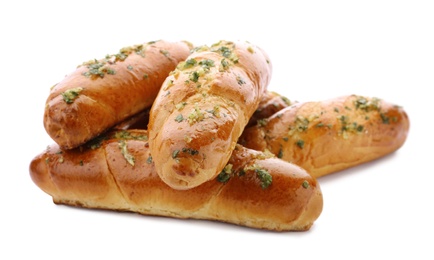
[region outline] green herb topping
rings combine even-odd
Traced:
[[[380,116],[383,124],[390,124],[391,120],[393,122],[397,122],[398,120],[398,118],[396,116],[392,117],[390,117],[383,113],[380,113]]]
[[[164,55],[166,57],[170,56],[170,53],[166,50],[160,50],[160,53]]]
[[[125,140],[120,140],[119,143],[119,147],[121,151],[122,154],[128,163],[133,166],[135,165],[135,158],[128,152],[127,145]]]
[[[226,183],[230,178],[232,173],[232,169],[233,165],[231,164],[227,164],[223,170],[220,173],[217,177],[217,179],[219,182]]]
[[[305,142],[303,140],[299,139],[300,140],[297,140],[295,144],[300,148],[303,149]]]
[[[244,169],[241,169],[237,174],[238,177],[243,176],[248,172],[254,172],[259,180],[260,182],[260,186],[264,189],[268,188],[271,185],[272,181],[272,177],[267,170],[262,168],[255,164],[252,164],[254,165],[244,167]],[[234,175],[235,175],[232,164],[227,164],[217,177],[217,181],[224,183],[225,183]]]
[[[131,132],[124,130],[119,130],[121,131],[116,131],[113,136],[113,138],[119,139],[134,140],[142,140],[146,141],[148,140],[148,136],[143,134],[134,134]]]
[[[264,119],[259,119],[257,120],[257,124],[259,127],[263,127],[267,125],[268,121],[265,117]]]
[[[130,54],[134,53],[141,56],[141,57],[145,57],[146,45],[141,44],[135,45],[122,48],[117,54],[106,55],[104,59],[99,60],[95,59],[83,63],[78,67],[82,66],[86,66],[89,70],[81,74],[87,77],[98,77],[103,78],[106,74],[110,75],[114,75],[117,73],[113,69],[108,66],[114,64],[119,61],[125,61]],[[126,67],[130,70],[132,70],[131,66]]]
[[[219,105],[215,105],[213,109],[211,110],[206,110],[206,112],[207,112],[218,118],[220,117],[220,107]]]
[[[186,104],[187,106],[187,102],[181,102],[176,105],[175,106],[176,109],[178,110],[182,110],[185,106]]]
[[[225,41],[221,41],[217,43],[216,43],[211,46],[211,51],[214,52],[219,53],[219,54],[233,62],[234,64],[238,63],[239,59],[233,50],[235,49],[235,45],[233,42]]]
[[[256,168],[255,171],[257,175],[257,176],[261,182],[261,187],[264,189],[268,188],[270,186],[272,182],[272,177],[267,170],[260,168]]]
[[[347,139],[348,137],[348,132],[354,132],[359,133],[363,132],[364,128],[363,125],[361,125],[356,122],[349,123],[349,117],[344,115],[343,115],[336,117],[340,120],[341,124],[342,124],[340,133],[343,135],[344,139]]]
[[[191,148],[182,148],[181,152],[182,151],[184,153],[186,153],[191,155],[195,155],[199,154],[199,151]]]
[[[211,67],[214,67],[214,61],[210,59],[204,59],[206,60],[201,60],[199,63],[199,65],[207,71],[209,71]]]
[[[152,164],[153,160],[151,155],[149,155],[146,162],[149,164]]]
[[[281,98],[284,102],[286,105],[291,106],[292,104],[292,103],[287,97],[281,96]]]
[[[190,125],[191,125],[197,122],[201,121],[205,118],[203,112],[201,111],[200,110],[197,104],[196,102],[194,110],[189,114],[187,119]]]
[[[227,70],[229,67],[230,66],[228,61],[226,59],[222,59],[221,62],[221,69],[219,70],[223,71]]]
[[[195,71],[191,73],[189,77],[190,80],[196,83],[197,81],[198,83],[199,76],[200,76],[198,72],[196,71]]]
[[[235,78],[237,79],[237,83],[240,85],[246,84],[246,82],[242,77],[238,76]]]
[[[175,159],[178,157],[180,151],[178,150],[174,150],[172,154],[172,158]]]
[[[95,59],[95,60],[90,61],[85,63],[82,63],[90,70],[81,74],[87,77],[98,76],[102,78],[106,75],[104,74],[114,75],[115,71],[109,67],[107,61],[103,60],[99,61]]]
[[[191,58],[191,59],[186,60],[183,65],[182,68],[185,69],[193,67],[197,64],[197,61],[195,59]]]
[[[183,115],[181,114],[179,114],[175,119],[175,121],[179,123],[183,121],[184,119]]]
[[[297,116],[294,122],[294,124],[289,127],[289,135],[293,135],[296,132],[303,132],[307,131],[309,124],[310,123],[308,119],[304,117],[299,115],[300,116]]]
[[[244,167],[243,172],[253,171],[256,175],[260,182],[260,186],[264,189],[268,188],[271,185],[272,181],[272,177],[268,171],[267,170],[260,167],[256,164],[254,164],[250,166]]]
[[[360,96],[358,96],[354,102],[356,109],[360,109],[366,111],[366,112],[379,110],[380,108],[380,106],[381,100],[377,98],[368,99],[364,97]]]
[[[84,88],[78,87],[77,88],[73,88],[66,91],[62,93],[61,94],[63,98],[64,101],[68,104],[69,104],[73,103],[74,99],[76,99],[80,93],[83,89]]]

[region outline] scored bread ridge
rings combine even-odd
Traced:
[[[53,86],[47,99],[44,114],[44,127],[51,138],[64,149],[70,149],[76,147],[97,136],[116,124],[146,108],[151,106],[164,80],[180,61],[184,60],[189,54],[193,46],[185,41],[175,42],[160,40],[122,48],[117,54],[107,55],[104,59],[88,61],[84,63],[58,83]]]
[[[30,175],[35,184],[46,193],[52,196],[55,203],[84,207],[135,212],[146,215],[155,215],[182,218],[204,219],[230,223],[247,227],[280,231],[308,230],[321,213],[323,204],[322,195],[319,185],[307,172],[299,167],[283,161],[270,155],[237,146],[223,172],[216,178],[189,190],[175,190],[164,183],[156,172],[152,156],[148,148],[147,132],[143,130],[116,131],[109,137],[103,138],[87,146],[69,150],[61,150],[56,143],[34,158],[30,165]]]
[[[267,150],[284,160],[298,165],[303,168],[316,178],[373,160],[394,152],[402,146],[406,140],[410,125],[408,116],[403,108],[378,98],[374,98],[357,95],[350,95],[317,102],[300,102],[279,111],[270,117],[253,126],[246,128],[243,134],[240,138],[239,143],[251,149],[262,151]]]
[[[157,172],[165,183],[175,189],[187,189],[195,187],[215,177],[225,166],[238,139],[258,105],[265,92],[271,77],[272,68],[267,54],[257,47],[247,42],[233,42],[221,41],[209,47],[204,46],[196,48],[185,61],[180,63],[177,67],[165,81],[151,109],[149,122],[150,148],[153,154]]]

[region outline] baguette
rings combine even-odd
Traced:
[[[246,129],[238,142],[250,149],[261,151],[267,150],[284,160],[295,164],[303,168],[316,178],[354,166],[379,158],[395,151],[403,145],[407,137],[409,129],[409,121],[408,116],[402,108],[377,98],[371,98],[355,95],[349,95],[319,102],[310,102],[298,103],[282,110],[260,123]]]
[[[308,230],[321,213],[323,204],[323,198],[318,182],[304,170],[299,167],[279,159],[272,155],[236,146],[224,170],[214,179],[188,190],[174,190],[163,182],[156,172],[153,159],[148,148],[147,134],[145,130],[113,131],[81,147],[70,150],[62,150],[57,144],[53,144],[31,161],[29,169],[32,180],[41,189],[52,197],[54,203],[82,207],[134,212],[146,215],[155,215],[179,218],[186,218],[212,220],[254,228],[279,231]]]
[[[151,106],[164,80],[180,61],[184,60],[189,54],[192,47],[188,42],[170,42],[161,40],[124,48],[116,55],[107,55],[104,59],[91,61],[84,63],[52,88],[46,102],[44,114],[44,126],[49,136],[64,149],[74,148],[99,135],[116,124],[146,108]]]
[[[165,81],[150,111],[150,118],[148,126],[150,138],[149,143],[151,152],[154,156],[155,167],[162,180],[174,189],[190,189],[216,177],[226,164],[236,144],[238,139],[258,105],[268,85],[271,75],[271,64],[266,54],[256,46],[245,42],[231,42],[221,41],[209,47],[197,48],[185,61],[180,63],[177,67]]]

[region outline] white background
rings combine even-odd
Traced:
[[[431,92],[434,82],[434,5],[432,1],[270,1],[134,1],[3,1],[0,5],[1,136],[0,229],[0,259],[24,259],[28,255],[35,259],[142,259],[151,257],[201,259],[213,258],[246,259],[252,257],[272,259],[400,259],[433,259],[433,203],[433,157],[434,104]],[[324,210],[310,231],[279,233],[262,231],[214,222],[141,216],[135,214],[88,210],[57,205],[30,180],[28,168],[31,159],[52,143],[42,126],[44,104],[50,88],[82,62],[117,52],[121,47],[158,39],[187,40],[197,45],[214,43],[219,40],[248,40],[267,51],[274,66],[272,81],[269,87],[293,100],[304,101],[320,100],[351,94],[374,96],[405,107],[411,121],[410,133],[403,147],[385,158],[319,179],[324,196]]]

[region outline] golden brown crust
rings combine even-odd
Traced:
[[[186,42],[168,42],[163,40],[124,48],[118,54],[108,56],[104,59],[90,61],[83,64],[53,87],[47,99],[44,115],[44,126],[50,137],[64,149],[70,149],[78,146],[100,134],[116,124],[146,108],[151,106],[164,80],[180,61],[184,60],[189,54],[192,46]]]
[[[301,168],[265,154],[238,146],[236,147],[224,172],[217,178],[189,190],[176,190],[171,188],[162,181],[156,172],[146,139],[147,132],[140,130],[110,132],[110,138],[71,150],[62,150],[55,144],[33,159],[30,165],[30,175],[35,184],[45,192],[52,196],[55,203],[84,207],[137,212],[141,214],[166,216],[180,218],[189,218],[213,220],[256,228],[280,231],[301,230],[308,230],[321,213],[323,204],[321,191],[317,181]],[[260,185],[264,183],[258,176],[260,171],[268,173],[272,178],[271,184],[265,188]]]
[[[178,189],[187,189],[195,187],[215,177],[218,172],[225,166],[238,139],[251,116],[257,107],[262,96],[265,91],[271,76],[271,65],[265,53],[260,49],[251,44],[243,42],[227,42],[223,41],[209,47],[198,48],[185,61],[179,64],[177,68],[165,81],[151,109],[149,122],[150,148],[155,157],[156,169],[163,181],[173,188]]]
[[[400,148],[405,142],[409,129],[409,120],[407,114],[402,108],[379,99],[352,95],[319,102],[313,102],[299,103],[278,112],[269,118],[265,125],[257,125],[246,129],[239,141],[243,145],[249,148],[261,151],[268,150],[279,157],[302,167],[314,177],[319,177],[373,160],[388,154]]]

